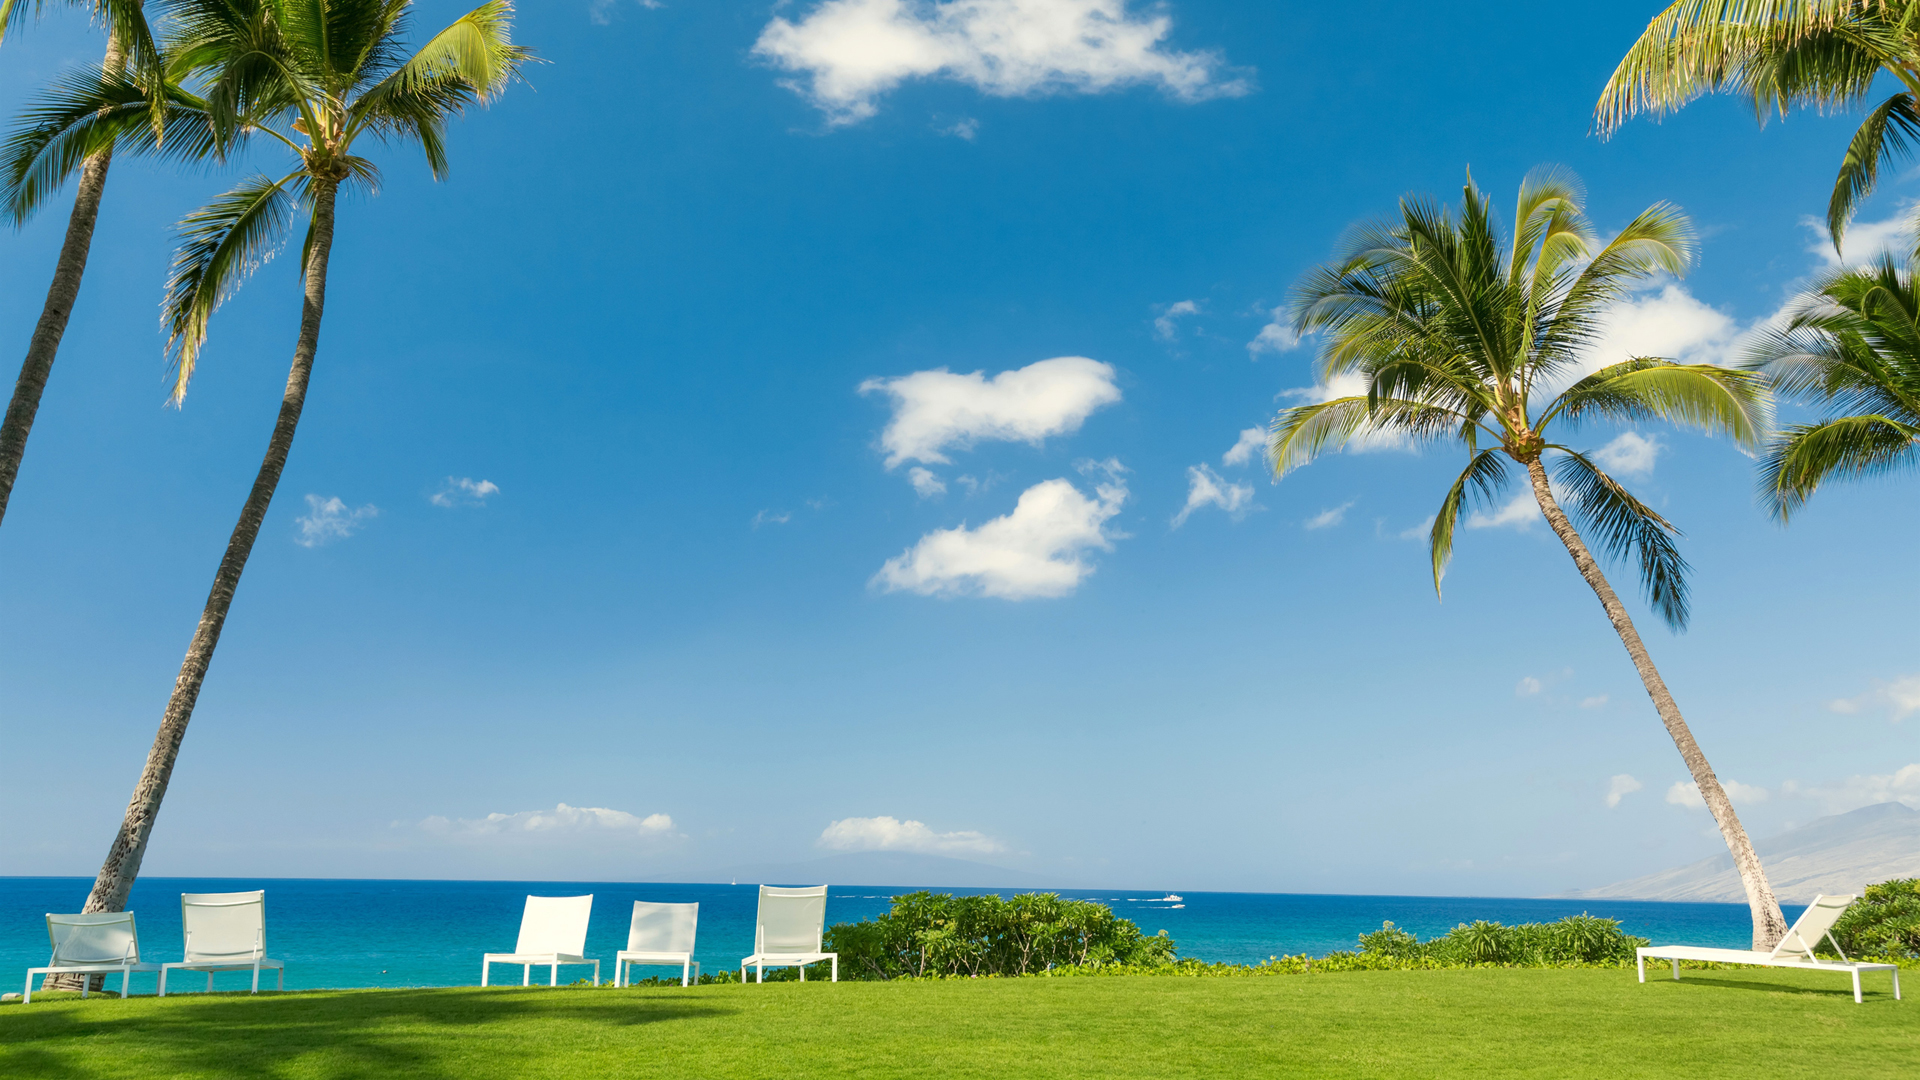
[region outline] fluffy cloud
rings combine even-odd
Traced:
[[[1251,485],[1228,482],[1205,464],[1188,467],[1189,493],[1184,506],[1171,522],[1173,528],[1180,528],[1192,513],[1207,506],[1216,506],[1238,519],[1251,504],[1254,494]]]
[[[1722,779],[1720,784],[1731,802],[1744,805],[1767,801],[1770,795],[1768,789],[1735,781]],[[1668,790],[1665,797],[1667,803],[1693,809],[1705,809],[1705,802],[1696,785],[1690,780],[1675,782]]]
[[[849,124],[875,115],[877,99],[910,78],[949,78],[993,96],[1011,97],[1053,92],[1097,93],[1129,85],[1148,84],[1183,102],[1246,93],[1248,84],[1225,73],[1218,53],[1170,51],[1163,46],[1172,22],[1165,14],[1134,15],[1122,0],[826,0],[794,22],[777,16],[765,26],[752,52],[797,77],[783,84],[806,97],[835,125]]]
[[[1894,721],[1900,721],[1920,708],[1920,676],[1908,675],[1880,684],[1868,693],[1849,699],[1836,699],[1827,705],[1831,711],[1844,714],[1856,714],[1868,708],[1881,707],[1887,710]]]
[[[1258,426],[1241,430],[1236,443],[1222,455],[1222,464],[1228,466],[1236,466],[1250,463],[1257,454],[1264,457],[1268,442],[1266,429]]]
[[[1281,353],[1293,350],[1301,344],[1302,337],[1294,331],[1284,307],[1275,307],[1268,313],[1269,321],[1246,346],[1251,358],[1256,358],[1263,353]]]
[[[1350,500],[1338,506],[1326,509],[1308,519],[1303,526],[1306,530],[1317,530],[1332,527],[1343,523],[1346,511],[1356,504],[1357,500]]]
[[[1589,456],[1607,472],[1629,477],[1650,475],[1654,468],[1657,456],[1664,447],[1656,437],[1644,436],[1632,431],[1623,433]]]
[[[1199,313],[1200,309],[1198,303],[1193,300],[1182,300],[1170,305],[1153,321],[1157,337],[1164,341],[1171,341],[1176,337],[1178,326],[1177,321],[1180,317]]]
[[[1578,704],[1581,709],[1596,709],[1604,706],[1611,700],[1606,693],[1582,698]]]
[[[915,820],[902,821],[890,816],[842,819],[832,822],[822,833],[816,842],[819,847],[844,851],[902,851],[944,855],[967,854],[992,854],[1006,850],[1003,844],[979,832],[970,830],[936,833],[923,823]]]
[[[924,467],[915,466],[909,469],[908,476],[915,491],[922,499],[946,493],[946,484],[940,477]]]
[[[1475,529],[1508,527],[1524,530],[1543,517],[1532,492],[1528,491],[1517,495],[1503,506],[1491,511],[1476,511],[1469,515],[1466,521],[1466,528]]]
[[[1013,600],[1065,596],[1095,570],[1085,556],[1091,550],[1110,550],[1117,535],[1105,527],[1129,495],[1117,461],[1096,466],[1106,472],[1106,480],[1095,485],[1095,498],[1089,499],[1064,478],[1036,483],[1021,494],[1013,511],[970,530],[964,525],[925,534],[913,547],[886,562],[870,583],[884,590],[944,596],[978,595]]]
[[[1876,260],[1883,254],[1891,253],[1902,260],[1914,247],[1914,203],[1904,201],[1891,217],[1874,221],[1857,221],[1850,224],[1844,238],[1844,252],[1834,250],[1825,219],[1810,216],[1804,217],[1801,223],[1815,236],[1807,251],[1818,256],[1829,270],[1845,266],[1857,266]]]
[[[1912,763],[1889,774],[1855,775],[1843,781],[1809,787],[1790,780],[1781,786],[1781,793],[1787,796],[1807,798],[1823,803],[1825,813],[1836,814],[1879,803],[1897,801],[1915,809],[1920,809],[1920,763]]]
[[[957,375],[943,368],[887,379],[869,379],[858,387],[861,393],[884,393],[893,399],[894,415],[880,437],[889,470],[909,460],[932,464],[950,463],[943,451],[985,440],[1006,440],[1039,444],[1047,437],[1076,431],[1093,411],[1122,400],[1110,365],[1082,357],[1062,357],[1045,360],[986,379],[982,371]]]
[[[422,821],[419,827],[431,834],[451,839],[476,839],[496,837],[527,837],[558,838],[586,836],[663,838],[674,835],[674,824],[669,814],[655,813],[643,817],[614,809],[573,807],[561,802],[552,810],[525,811],[511,814],[493,813],[479,819],[452,819],[442,816],[432,816]]]
[[[429,496],[430,503],[438,507],[449,508],[460,506],[483,506],[487,498],[499,492],[498,486],[487,480],[476,481],[470,478],[456,478],[449,476],[440,491]]]
[[[970,142],[976,139],[980,123],[977,118],[964,118],[951,124],[937,128],[938,133],[960,138]]]
[[[1437,519],[1437,515],[1430,515],[1417,525],[1408,528],[1398,533],[1398,538],[1402,540],[1431,540],[1431,531]]]
[[[1612,777],[1605,800],[1607,807],[1615,809],[1626,795],[1644,789],[1644,784],[1629,774],[1620,774]]]
[[[1543,691],[1545,685],[1541,679],[1532,676],[1522,677],[1516,685],[1515,692],[1516,696],[1532,696],[1537,695]]]
[[[1603,330],[1576,369],[1562,374],[1555,389],[1600,368],[1640,356],[1662,357],[1689,363],[1729,364],[1735,359],[1744,330],[1732,317],[1695,298],[1681,286],[1671,281],[1634,293],[1616,304],[1604,317]]]
[[[297,543],[304,547],[313,548],[350,537],[368,520],[378,515],[378,508],[370,504],[357,508],[350,508],[338,497],[323,498],[309,493],[305,498],[309,508],[309,513],[296,519],[298,530]]]

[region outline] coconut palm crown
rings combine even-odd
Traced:
[[[1749,365],[1767,371],[1782,394],[1823,403],[1827,414],[1816,422],[1786,427],[1770,439],[1761,469],[1761,498],[1784,524],[1826,480],[1865,478],[1920,464],[1920,286],[1916,285],[1915,266],[1886,257],[1874,266],[1833,272],[1796,300],[1783,327],[1762,336],[1747,357]]]
[[[1359,438],[1462,447],[1468,462],[1442,499],[1429,533],[1432,574],[1438,591],[1461,515],[1473,504],[1494,506],[1516,470],[1524,473],[1540,510],[1601,602],[1736,858],[1754,915],[1754,939],[1769,948],[1787,928],[1751,844],[1622,605],[1567,511],[1596,539],[1603,555],[1635,561],[1648,602],[1673,628],[1684,627],[1688,616],[1687,565],[1676,547],[1677,530],[1583,452],[1556,439],[1583,424],[1664,421],[1758,446],[1766,426],[1769,399],[1763,379],[1751,372],[1649,357],[1626,358],[1589,371],[1610,308],[1655,274],[1684,272],[1693,248],[1690,225],[1675,207],[1651,206],[1603,244],[1583,213],[1583,193],[1572,174],[1544,167],[1522,183],[1510,238],[1502,236],[1489,200],[1469,181],[1458,215],[1425,199],[1402,200],[1400,218],[1359,228],[1337,260],[1307,274],[1294,290],[1295,331],[1321,335],[1321,379],[1327,386],[1358,383],[1355,393],[1281,411],[1271,427],[1269,452],[1276,479]]]
[[[1838,111],[1867,103],[1881,74],[1890,75],[1903,88],[1871,108],[1847,146],[1830,199],[1827,224],[1836,249],[1859,202],[1874,189],[1883,158],[1909,156],[1920,133],[1920,0],[1677,0],[1655,17],[1625,55],[1604,88],[1596,109],[1596,125],[1605,135],[1639,112],[1663,115],[1709,93],[1722,92],[1749,98],[1760,120],[1798,108]]]

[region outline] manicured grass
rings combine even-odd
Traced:
[[[327,1078],[656,1077],[1144,1077],[1297,1076],[1332,1077],[1523,1076],[1912,1076],[1920,1053],[1920,1002],[1894,1002],[1883,974],[1871,982],[1866,1004],[1855,1006],[1846,979],[1785,971],[1701,971],[1640,986],[1631,971],[1482,969],[1231,978],[1137,977],[608,989],[392,990],[80,1000],[69,995],[0,1007],[0,1076],[40,1078],[234,1077]]]

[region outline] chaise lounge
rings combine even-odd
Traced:
[[[1894,997],[1900,999],[1898,966],[1891,964],[1849,961],[1832,936],[1831,929],[1845,910],[1857,898],[1850,895],[1833,897],[1819,895],[1808,907],[1771,952],[1684,946],[1645,947],[1636,949],[1639,982],[1646,983],[1646,961],[1651,958],[1672,960],[1673,979],[1679,980],[1681,959],[1747,965],[1851,973],[1855,1003],[1863,1003],[1860,975],[1861,971],[1884,970],[1891,972]],[[1815,947],[1824,936],[1842,958],[1838,962],[1823,960],[1815,955]]]

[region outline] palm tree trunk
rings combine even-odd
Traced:
[[[263,462],[231,537],[148,758],[123,820],[85,905],[85,912],[121,912],[136,878],[191,715],[243,571],[289,455],[309,383],[321,325],[328,261],[333,230],[337,180],[316,178],[313,183],[312,245],[305,269],[305,291],[300,332],[277,421]]]
[[[1526,464],[1534,495],[1552,530],[1566,547],[1580,573],[1599,598],[1605,612],[1629,654],[1656,709],[1724,837],[1744,886],[1753,920],[1752,948],[1771,951],[1788,929],[1759,860],[1725,792],[1690,731],[1624,607],[1584,543],[1554,498],[1544,466],[1537,456]]]
[[[84,160],[69,223],[41,315],[32,334],[20,374],[0,428],[0,521],[4,518],[37,409],[81,285],[111,159],[111,145]],[[124,66],[124,54],[116,35],[110,34],[103,67],[111,75]]]

